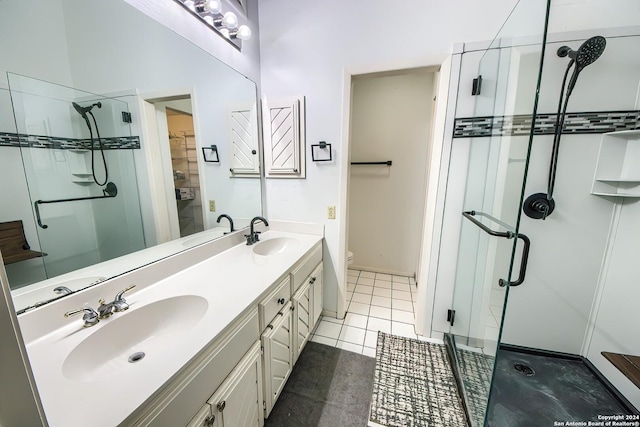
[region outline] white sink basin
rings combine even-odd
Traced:
[[[203,297],[191,295],[184,295],[160,300],[138,308],[131,307],[128,311],[113,314],[111,318],[100,321],[95,332],[90,335],[74,348],[66,358],[62,367],[63,374],[68,380],[87,382],[98,380],[105,380],[125,369],[141,369],[145,364],[171,352],[182,334],[194,327],[207,311],[209,302]]]
[[[279,237],[266,240],[262,241],[254,245],[253,252],[258,255],[266,256],[273,255],[285,252],[288,249],[295,247],[299,244],[299,241],[293,238],[287,237]]]

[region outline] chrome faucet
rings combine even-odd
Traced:
[[[269,226],[268,222],[265,218],[257,216],[252,219],[250,223],[250,234],[243,236],[245,237],[247,241],[246,245],[252,245],[257,242],[259,242],[259,236],[257,236],[261,233],[258,231],[254,231],[254,224],[261,221],[266,225],[264,226]]]
[[[77,314],[84,313],[83,318],[84,323],[83,327],[90,327],[96,325],[99,321],[99,316],[97,312],[91,308],[87,307],[88,308],[83,308],[67,312],[63,315],[66,318]]]
[[[237,230],[234,229],[234,224],[232,219],[229,215],[225,214],[220,214],[222,215],[219,215],[216,221],[219,224],[222,218],[226,218],[229,221],[230,225],[230,231],[228,232],[224,232],[224,234],[228,234],[233,232]]]
[[[124,297],[123,298],[124,293],[129,291],[137,285],[133,285],[117,293],[113,301],[107,304],[104,299],[100,299],[99,302],[100,306],[99,306],[97,311],[100,319],[108,318],[115,312],[119,312],[127,310],[129,306]]]

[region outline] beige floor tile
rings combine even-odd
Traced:
[[[370,317],[374,317],[378,318],[391,320],[391,309],[389,308],[375,306],[371,306],[371,309],[369,315]]]
[[[369,310],[370,306],[369,305],[355,302],[351,302],[349,306],[348,311],[349,312],[357,314],[365,315],[365,316],[369,315]]]
[[[373,291],[373,295],[375,296],[379,296],[387,298],[391,298],[392,294],[392,293],[391,289],[382,288],[378,287],[374,287]]]
[[[373,317],[369,317],[367,325],[367,330],[376,332],[379,331],[389,334],[391,333],[391,320]]]
[[[356,328],[366,329],[367,326],[368,316],[352,313],[347,313],[343,324],[347,326],[358,327]]]
[[[357,288],[356,291],[353,295],[351,299],[351,301],[365,304],[370,304],[371,302],[372,297],[370,294],[366,294],[357,292]]]
[[[392,302],[392,307],[390,308],[394,309],[406,311],[411,312],[413,313],[414,309],[413,308],[413,303],[410,301],[403,300],[397,299],[393,299]]]
[[[372,306],[379,306],[388,308],[392,308],[392,300],[389,298],[378,296],[373,296],[371,303]]]
[[[350,326],[343,326],[338,340],[341,341],[352,343],[352,344],[363,345],[366,334],[366,330],[364,329],[354,327]]]

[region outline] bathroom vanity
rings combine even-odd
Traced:
[[[322,309],[322,226],[297,226],[290,229],[274,227],[260,235],[260,242],[249,246],[239,232],[189,250],[72,295],[20,316],[20,323],[39,394],[50,426],[204,426],[261,425],[272,409],[298,357],[318,322]],[[64,312],[88,306],[96,309],[99,298],[109,301],[119,292],[133,284],[137,286],[124,295],[130,308],[101,320],[94,326],[84,327],[82,317],[63,318]]]

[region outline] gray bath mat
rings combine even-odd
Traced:
[[[387,334],[379,332],[377,341],[376,364],[373,387],[373,394],[370,415],[370,425],[392,426],[457,427],[466,426],[467,422],[460,401],[455,381],[447,356],[445,346]]]

